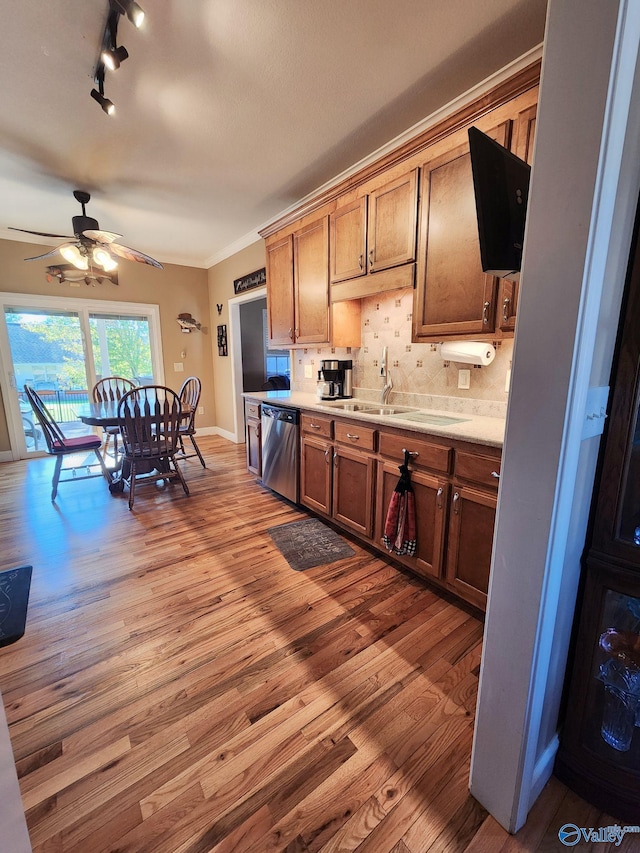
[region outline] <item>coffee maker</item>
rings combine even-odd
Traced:
[[[352,396],[352,360],[322,360],[321,364],[321,368],[318,374],[318,381],[317,396],[323,400],[334,400],[348,398]]]

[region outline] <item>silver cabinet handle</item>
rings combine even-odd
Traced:
[[[360,253],[358,261],[359,267],[362,272],[363,269],[363,262],[364,258],[362,253]]]
[[[294,337],[293,332],[293,328],[290,327],[288,331],[288,335],[291,341],[292,340],[293,342]]]
[[[372,247],[369,252],[369,266],[371,270],[373,270],[374,262],[374,250]]]
[[[402,453],[403,455],[407,454],[411,457],[417,457],[419,456],[419,452],[415,451],[409,451],[403,448]]]
[[[321,429],[321,425],[310,422],[309,426],[313,429],[319,430]]]
[[[258,438],[260,435],[260,425],[258,424],[254,426],[255,434]]]
[[[459,512],[458,502],[460,497],[459,492],[455,492],[453,496],[453,510],[455,514],[458,514]]]
[[[508,323],[509,318],[509,314],[510,298],[506,297],[503,302],[503,321]]]
[[[333,458],[335,468],[336,467],[338,466],[338,455],[337,451],[334,451]]]
[[[436,493],[436,505],[438,509],[442,509],[442,502],[443,488],[439,487]]]
[[[331,453],[330,449],[326,449],[324,454],[325,456],[325,460],[327,464],[330,464],[330,457]]]
[[[359,440],[359,435],[355,434],[347,433],[346,436],[349,439],[353,441],[355,441]]]
[[[299,334],[299,329],[297,328],[294,329],[295,337],[296,338],[298,338]]]
[[[498,479],[500,478],[500,473],[495,471],[492,471],[491,474],[492,477]]]
[[[488,324],[489,320],[489,309],[491,305],[490,301],[485,301],[483,308],[483,324]]]

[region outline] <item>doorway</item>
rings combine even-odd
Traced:
[[[164,381],[160,341],[158,306],[53,297],[34,297],[17,294],[2,294],[0,301],[0,359],[3,367],[1,378],[13,458],[24,458],[45,452],[44,438],[34,418],[23,390],[25,383],[35,388],[67,436],[85,434],[87,430],[78,420],[75,413],[77,405],[87,401],[94,383],[103,376],[120,375],[132,380],[138,385]]]

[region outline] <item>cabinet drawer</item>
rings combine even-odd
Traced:
[[[366,450],[373,450],[375,441],[375,430],[358,424],[346,424],[336,420],[334,425],[335,435],[335,441]]]
[[[260,403],[253,401],[245,400],[245,418],[260,418]]]
[[[301,429],[303,433],[319,436],[332,439],[332,420],[325,417],[306,414],[301,415]]]
[[[411,436],[403,436],[384,432],[380,432],[379,439],[379,453],[383,456],[402,462],[404,461],[404,449],[408,450],[412,453],[411,461],[412,467],[427,468],[444,473],[450,473],[453,453],[452,448],[440,445],[433,444],[421,438],[415,438]]]
[[[460,479],[472,481],[494,489],[498,489],[501,460],[498,458],[494,458],[461,451],[456,452],[455,473],[456,477]]]

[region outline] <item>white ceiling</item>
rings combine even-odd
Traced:
[[[99,220],[101,228],[124,234],[122,242],[164,261],[207,267],[284,209],[543,40],[546,0],[158,0],[139,0],[147,15],[144,28],[137,31],[125,16],[119,21],[118,40],[131,54],[116,73],[106,73],[105,93],[116,105],[116,115],[108,118],[89,95],[108,9],[108,0],[0,0],[0,237],[21,239],[6,226],[70,235],[71,217],[81,211],[71,192],[77,187],[93,193],[87,212]]]

